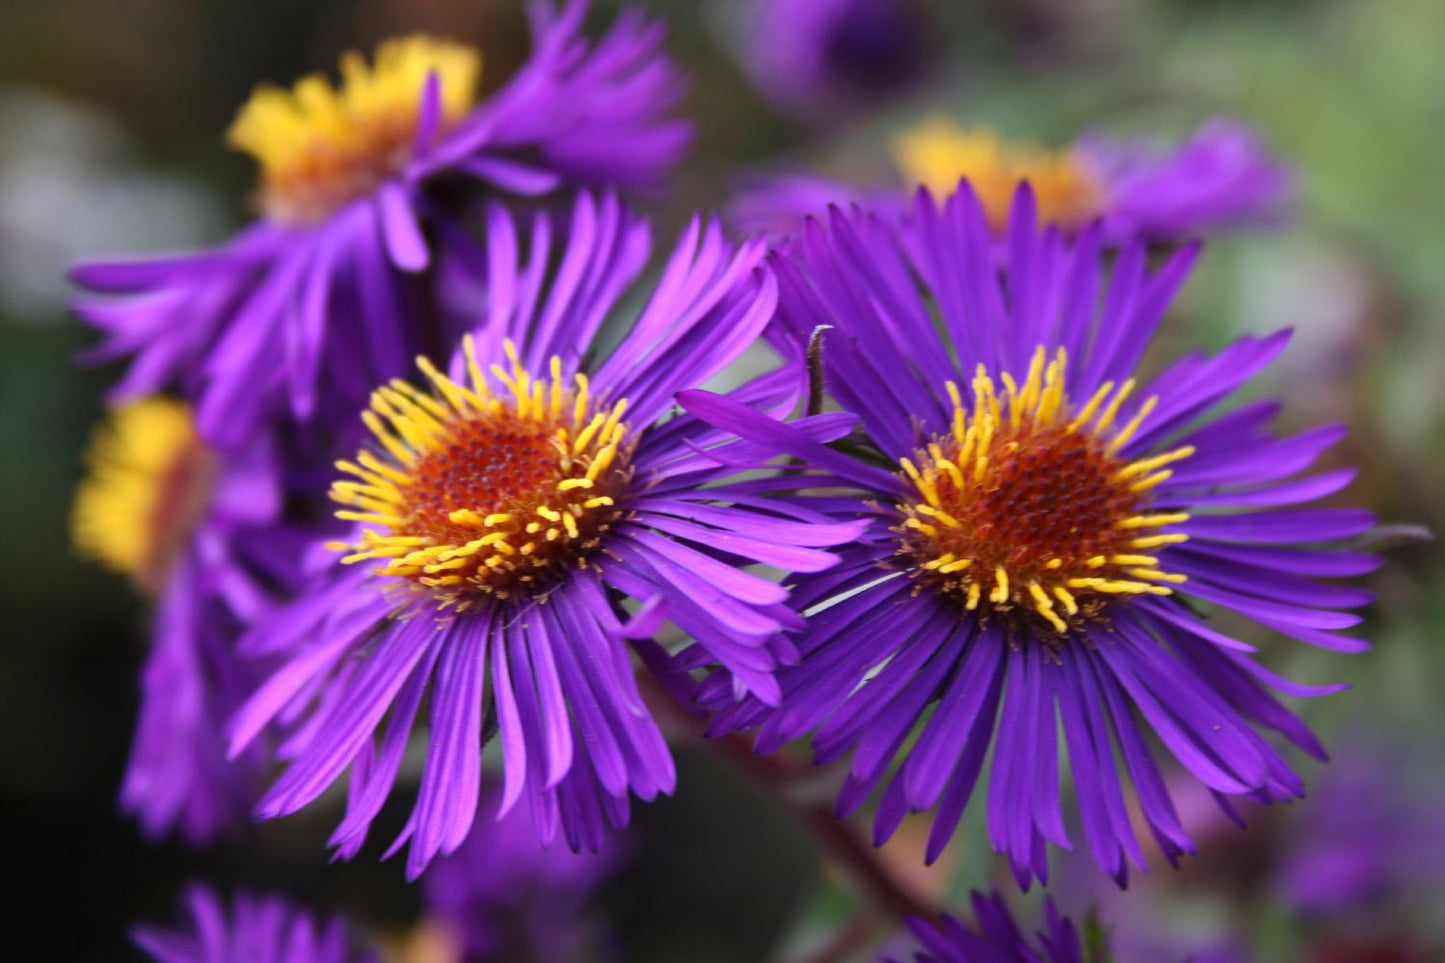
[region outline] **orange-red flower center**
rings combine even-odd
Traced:
[[[1153,407],[1147,401],[1127,424],[1116,428],[1115,419],[1134,384],[1105,384],[1077,412],[1065,394],[1063,353],[1047,367],[1040,347],[1022,384],[1003,373],[1004,391],[996,391],[992,377],[981,368],[973,383],[974,403],[967,410],[955,385],[947,385],[955,407],[950,431],[902,462],[903,476],[918,495],[899,506],[899,562],[921,583],[958,599],[966,609],[1029,613],[1062,634],[1076,621],[1090,617],[1111,596],[1166,594],[1184,577],[1161,570],[1153,549],[1186,539],[1182,533],[1159,531],[1187,519],[1182,513],[1151,512],[1152,489],[1171,474],[1165,466],[1192,453],[1188,447],[1133,461],[1118,454]]]
[[[420,363],[439,394],[431,396],[399,380],[378,390],[365,418],[391,459],[366,452],[339,468],[360,480],[336,482],[332,498],[349,508],[338,516],[368,524],[345,562],[376,559],[386,562],[377,572],[423,586],[444,604],[464,608],[484,596],[505,598],[522,589],[543,596],[566,570],[588,564],[622,511],[632,474],[629,460],[634,441],[621,420],[626,401],[594,410],[586,376],[574,375],[571,388],[562,379],[560,361],[553,358],[550,378],[533,378],[521,367],[509,345],[510,371],[494,365],[491,374],[504,391],[497,392],[472,359],[470,382],[457,384],[424,361]]]

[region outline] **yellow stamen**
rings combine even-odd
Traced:
[[[1145,516],[1135,516],[1124,519],[1117,523],[1118,527],[1128,529],[1150,527],[1158,527],[1173,524],[1177,524],[1187,521],[1190,516],[1186,513],[1169,513]]]

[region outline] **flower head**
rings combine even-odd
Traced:
[[[738,567],[755,561],[795,571],[825,569],[836,557],[817,548],[849,540],[862,526],[833,523],[818,511],[770,498],[766,483],[728,481],[757,446],[721,444],[723,434],[690,417],[670,417],[674,392],[705,382],[749,346],[773,314],[775,283],[760,267],[761,243],[730,250],[716,224],[695,221],[672,254],[648,302],[611,354],[597,353],[596,335],[649,255],[648,231],[612,198],[581,197],[566,242],[555,258],[548,218],[535,217],[525,267],[516,223],[498,206],[488,213],[487,317],[444,372],[420,360],[430,391],[397,380],[377,390],[365,416],[376,445],[343,464],[333,495],[357,530],[321,583],[255,633],[247,647],[287,660],[236,718],[235,744],[242,747],[278,713],[307,719],[292,745],[295,761],[260,804],[263,817],[299,810],[351,765],[351,805],[332,842],[346,855],[355,851],[390,788],[424,693],[431,692],[430,748],[416,807],[398,845],[410,839],[409,874],[462,842],[478,807],[484,722],[500,736],[505,772],[499,816],[528,794],[537,837],[550,844],[560,830],[574,848],[597,848],[606,824],[625,824],[629,791],[647,800],[674,786],[673,760],[636,687],[628,640],[647,661],[660,665],[665,655],[649,640],[668,619],[698,643],[686,657],[726,665],[742,690],[776,703],[775,665],[795,655],[784,633],[802,625],[779,586]],[[784,369],[749,383],[733,396],[748,409],[789,409],[799,389],[797,372]],[[798,430],[812,437],[836,437],[852,419],[835,415],[805,420]],[[371,738],[390,714],[380,750]]]
[[[1117,140],[1094,134],[1081,137],[1073,150],[1107,187],[1108,195],[1103,213],[1109,231],[1119,239],[1137,235],[1153,240],[1183,237],[1232,226],[1270,225],[1286,219],[1296,192],[1292,170],[1271,157],[1256,135],[1244,125],[1221,117],[1206,122],[1191,138],[1171,150],[1137,140]]]
[[[1349,743],[1336,752],[1331,767],[1312,794],[1309,805],[1293,810],[1280,838],[1272,841],[1275,849],[1274,889],[1300,914],[1339,922],[1353,913],[1368,916],[1384,902],[1445,893],[1445,822],[1435,804],[1443,783],[1438,771],[1419,764],[1421,758],[1400,750],[1406,743],[1374,734],[1362,739],[1356,730]]]
[[[1031,938],[1022,931],[1006,903],[997,893],[973,892],[971,899],[975,919],[972,928],[951,915],[944,915],[936,927],[916,918],[907,919],[908,930],[921,947],[908,958],[915,963],[1083,963],[1101,958],[1094,952],[1086,952],[1073,921],[1060,915],[1051,899],[1045,903],[1045,928]]]
[[[892,143],[897,186],[846,184],[821,178],[789,177],[757,180],[743,191],[731,209],[738,227],[768,231],[774,235],[796,235],[807,217],[822,215],[829,204],[856,204],[900,214],[907,209],[909,192],[921,186],[940,198],[953,192],[966,179],[995,238],[1005,235],[1013,199],[1021,184],[1029,184],[1039,219],[1073,235],[1095,220],[1102,222],[1101,238],[1120,246],[1137,237],[1157,242],[1174,242],[1231,225],[1267,223],[1281,218],[1293,194],[1290,172],[1270,158],[1252,133],[1232,121],[1212,120],[1181,146],[1165,153],[1145,144],[1114,141],[1100,135],[1087,134],[1070,146],[1056,150],[1007,140],[989,128],[966,128],[950,117],[935,115],[900,133]]]
[[[342,82],[337,88],[320,75],[307,76],[288,91],[267,85],[260,86],[241,109],[225,137],[228,144],[253,156],[261,168],[260,207],[266,217],[279,222],[308,223],[323,219],[348,202],[369,193],[404,171],[417,149],[419,136],[444,134],[472,109],[482,63],[480,52],[463,45],[418,35],[386,41],[378,49],[372,66],[356,52],[348,52],[341,61]],[[424,103],[422,93],[434,83],[439,103]],[[437,129],[423,132],[423,120]]]
[[[107,336],[92,354],[93,360],[133,359],[115,394],[123,399],[173,388],[197,399],[199,432],[212,445],[229,450],[244,446],[262,425],[278,418],[328,428],[366,399],[372,386],[404,373],[403,359],[454,342],[468,324],[443,310],[420,312],[418,304],[438,302],[434,279],[447,255],[476,245],[458,221],[479,199],[500,194],[529,199],[588,184],[644,191],[656,189],[687,146],[691,128],[668,117],[683,89],[677,70],[660,51],[661,26],[626,14],[599,43],[579,37],[586,0],[572,0],[559,11],[544,1],[531,5],[536,44],[531,59],[487,101],[474,102],[482,55],[471,48],[421,36],[383,43],[370,65],[356,53],[343,58],[339,87],[319,76],[305,77],[290,91],[262,86],[240,111],[226,138],[260,162],[259,219],[223,247],[195,254],[80,265],[76,281],[95,294],[77,304],[77,313]]]
[[[568,960],[590,958],[586,952],[593,936],[585,911],[588,900],[618,867],[622,846],[620,838],[611,838],[600,853],[575,853],[565,847],[539,847],[530,827],[530,806],[525,802],[498,820],[494,800],[458,852],[435,862],[422,877],[425,926],[435,932],[438,927],[446,942],[457,947],[457,958],[469,960],[500,960],[517,959]]]
[[[77,550],[127,575],[155,604],[153,639],[142,674],[140,715],[121,793],[122,807],[137,816],[148,836],[176,831],[191,842],[205,842],[241,820],[254,799],[261,756],[253,752],[234,764],[227,764],[221,726],[254,682],[257,668],[238,658],[234,643],[244,625],[273,603],[268,586],[287,572],[286,549],[292,533],[276,526],[280,508],[274,455],[264,443],[236,455],[219,456],[199,440],[188,405],[156,396],[121,407],[97,430],[90,454],[90,473],[79,487],[72,519]]]
[[[734,6],[739,18],[736,43],[744,67],[760,92],[784,110],[817,121],[831,120],[856,110],[868,100],[896,90],[922,74],[926,25],[919,11],[904,0],[751,0]]]
[[[88,455],[89,473],[78,488],[72,516],[73,539],[79,552],[132,579],[140,590],[155,593],[163,587],[181,552],[210,503],[216,466],[214,457],[197,436],[189,406],[177,400],[151,396],[122,406],[97,430]]]
[[[138,947],[157,963],[375,963],[375,955],[354,951],[348,944],[346,929],[338,918],[322,922],[279,897],[238,894],[227,907],[213,891],[197,885],[187,892],[186,903],[189,918],[187,926],[174,930],[149,926],[136,928],[131,935]]]
[[[1021,190],[1012,213],[1000,272],[984,205],[966,186],[939,207],[925,191],[905,222],[858,212],[811,224],[792,255],[776,255],[782,328],[800,339],[824,324],[827,379],[832,395],[866,427],[874,457],[855,460],[704,392],[683,393],[690,412],[811,464],[820,485],[849,486],[858,496],[841,516],[870,518],[871,526],[834,571],[795,579],[794,602],[810,611],[800,665],[783,670],[780,709],[733,701],[725,677],[701,698],[722,709],[719,729],[764,723],[758,742],[764,750],[812,730],[820,763],[853,753],[839,808],[849,812],[882,788],[874,837],[886,840],[907,811],[937,809],[927,854],[933,860],[948,843],[993,749],[986,805],[990,841],[1009,856],[1021,884],[1047,873],[1047,842],[1071,847],[1061,808],[1060,749],[1068,754],[1085,838],[1097,861],[1119,882],[1144,857],[1125,804],[1130,782],[1145,822],[1170,860],[1191,850],[1144,735],[1151,729],[1182,766],[1221,797],[1243,793],[1264,802],[1302,794],[1302,780],[1258,729],[1273,729],[1317,757],[1324,752],[1306,728],[1264,686],[1301,696],[1334,691],[1293,685],[1254,663],[1252,646],[1217,628],[1202,607],[1225,609],[1308,644],[1355,652],[1367,644],[1335,633],[1360,621],[1343,610],[1366,604],[1370,593],[1317,580],[1367,572],[1374,557],[1317,545],[1358,535],[1373,523],[1363,510],[1294,507],[1342,490],[1354,472],[1334,470],[1298,478],[1342,433],[1333,427],[1279,439],[1267,427],[1278,405],[1260,401],[1214,417],[1209,412],[1282,351],[1288,334],[1243,338],[1215,356],[1186,355],[1145,385],[1134,371],[1196,252],[1186,247],[1150,273],[1142,241],[1123,249],[1106,292],[1098,224],[1069,244],[1057,228],[1040,229],[1032,194]]]
[[[1032,145],[1007,143],[990,129],[965,129],[947,116],[932,116],[898,136],[893,145],[894,161],[906,184],[925,187],[936,196],[948,196],[966,178],[982,205],[994,232],[1004,230],[1013,197],[1020,183],[1030,183],[1042,220],[1074,231],[1103,212],[1104,185],[1084,156],[1074,149],[1052,151]]]

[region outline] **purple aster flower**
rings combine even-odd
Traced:
[[[531,830],[530,804],[525,800],[499,819],[496,807],[500,797],[494,796],[461,848],[452,855],[435,861],[422,878],[427,930],[440,929],[440,940],[456,949],[452,956],[470,961],[530,959],[539,960],[586,960],[597,936],[585,915],[586,904],[598,887],[619,867],[621,838],[611,837],[600,853],[576,853],[565,847],[541,848]]]
[[[950,915],[944,915],[936,927],[911,916],[907,921],[907,928],[922,949],[905,958],[915,963],[1082,963],[1100,958],[1095,954],[1086,954],[1075,926],[1071,920],[1060,915],[1051,899],[1045,903],[1045,928],[1031,938],[1022,931],[1005,902],[997,893],[985,894],[974,892],[971,897],[975,923],[972,929]],[[900,959],[885,954],[884,963],[903,963]]]
[[[923,54],[925,25],[918,9],[906,0],[755,0],[727,8],[739,21],[733,28],[744,66],[757,89],[778,106],[794,114],[818,120],[840,117],[869,99],[898,89],[918,76]]]
[[[1136,141],[1116,141],[1093,133],[1082,138],[1075,149],[1082,162],[1105,188],[1100,208],[1109,232],[1118,239],[1138,235],[1152,240],[1185,237],[1224,226],[1269,224],[1282,220],[1294,195],[1294,180],[1289,170],[1271,158],[1256,136],[1238,123],[1216,117],[1201,127],[1187,142],[1171,150]]]
[[[140,716],[121,792],[122,808],[136,816],[149,837],[174,831],[193,843],[205,842],[242,819],[256,799],[262,756],[254,751],[234,763],[227,763],[222,726],[256,682],[256,668],[234,652],[242,627],[273,604],[269,586],[286,572],[295,536],[276,526],[281,504],[273,453],[268,445],[258,442],[239,452],[218,456],[199,440],[189,408],[180,402],[154,396],[121,406],[97,433],[89,456],[90,473],[77,492],[73,523],[77,550],[127,575],[155,604],[153,641],[141,675]]]
[[[586,0],[572,0],[560,12],[541,0],[530,7],[537,42],[532,57],[489,101],[474,101],[482,56],[471,48],[418,35],[382,44],[371,66],[355,53],[343,58],[339,89],[318,74],[305,78],[290,92],[262,86],[241,109],[227,140],[260,162],[259,219],[223,247],[206,252],[80,265],[75,280],[99,296],[80,301],[76,312],[107,337],[90,355],[94,360],[133,359],[115,394],[125,398],[174,387],[197,399],[202,437],[223,448],[240,445],[264,418],[286,412],[304,422],[328,407],[352,411],[374,384],[404,373],[403,360],[418,352],[434,352],[461,333],[417,307],[429,302],[420,289],[444,234],[460,244],[462,232],[434,189],[441,182],[465,185],[476,194],[543,195],[570,186],[593,184],[643,190],[657,187],[691,137],[689,125],[665,118],[683,89],[677,71],[659,51],[662,27],[634,16],[625,16],[595,44],[578,36]]]
[[[566,245],[554,247],[546,217],[535,218],[525,258],[517,226],[500,205],[487,212],[489,298],[476,337],[467,336],[447,375],[420,359],[431,392],[396,379],[378,389],[364,418],[375,437],[331,490],[357,528],[343,561],[293,606],[257,629],[247,646],[288,660],[234,720],[234,745],[241,749],[278,714],[306,719],[286,753],[295,760],[258,806],[261,817],[283,816],[308,804],[351,766],[350,809],[331,841],[346,857],[355,852],[395,779],[409,731],[430,688],[429,752],[415,809],[394,849],[409,841],[408,875],[462,843],[477,811],[484,734],[499,734],[505,770],[500,814],[529,793],[537,838],[549,844],[561,829],[572,848],[597,848],[607,823],[626,824],[629,791],[647,800],[674,787],[673,759],[635,684],[628,639],[654,664],[664,660],[649,638],[668,619],[697,641],[694,652],[727,667],[740,691],[776,704],[775,665],[796,655],[783,631],[802,628],[781,587],[737,566],[758,562],[793,571],[820,571],[837,559],[817,547],[850,540],[863,526],[769,497],[771,480],[727,483],[731,460],[756,457],[746,442],[718,446],[724,435],[692,417],[671,415],[676,390],[705,383],[753,342],[774,312],[776,283],[760,266],[761,241],[731,250],[717,224],[695,220],[678,243],[644,307],[610,354],[599,351],[597,334],[648,257],[649,232],[611,197],[597,203],[579,198]],[[743,386],[730,398],[745,408],[787,411],[797,398],[798,372],[784,369]],[[795,430],[808,437],[831,438],[847,430],[853,418],[837,414],[808,419]]]
[[[1161,151],[1140,143],[1117,142],[1097,134],[1084,135],[1073,147],[1058,151],[1006,142],[990,129],[966,129],[950,118],[934,115],[896,137],[892,150],[901,186],[847,184],[814,177],[757,179],[742,192],[731,208],[731,221],[741,229],[768,231],[773,237],[797,234],[807,216],[822,216],[828,204],[860,204],[878,210],[905,211],[911,189],[924,186],[938,197],[952,193],[961,180],[968,180],[994,235],[1004,234],[1016,189],[1025,181],[1031,186],[1040,220],[1074,234],[1095,220],[1102,222],[1101,238],[1117,246],[1137,237],[1160,242],[1176,241],[1233,225],[1270,223],[1282,219],[1294,194],[1290,171],[1272,159],[1254,135],[1235,122],[1217,118],[1204,125],[1187,143],[1171,151]]]
[[[1270,694],[1318,695],[1343,688],[1292,685],[1255,662],[1252,647],[1211,623],[1209,609],[1226,609],[1284,635],[1333,650],[1361,651],[1368,643],[1336,634],[1361,620],[1344,610],[1367,604],[1370,593],[1319,580],[1368,572],[1375,557],[1318,545],[1362,534],[1373,522],[1365,510],[1296,507],[1341,491],[1355,472],[1341,469],[1300,477],[1344,432],[1332,426],[1281,439],[1267,427],[1280,406],[1261,400],[1217,416],[1209,412],[1281,352],[1289,334],[1242,338],[1217,355],[1186,354],[1138,391],[1134,371],[1197,250],[1185,247],[1150,272],[1144,241],[1125,246],[1106,286],[1097,223],[1069,244],[1057,227],[1040,228],[1033,195],[1021,189],[1005,241],[1005,271],[997,270],[984,206],[966,185],[940,207],[922,190],[909,221],[833,210],[826,226],[810,221],[793,256],[776,255],[780,322],[800,338],[824,324],[828,388],[844,409],[859,415],[874,449],[871,458],[852,458],[726,399],[689,391],[679,396],[688,411],[813,466],[818,483],[857,491],[849,516],[871,521],[836,569],[796,579],[793,600],[809,612],[800,665],[782,671],[783,707],[770,714],[745,701],[722,712],[719,729],[764,721],[758,744],[765,751],[812,730],[819,763],[853,753],[838,807],[847,814],[881,788],[874,839],[887,840],[908,810],[937,810],[926,856],[935,859],[952,836],[993,748],[986,800],[988,839],[1009,858],[1022,885],[1047,873],[1047,843],[1071,847],[1061,810],[1060,751],[1069,758],[1085,840],[1098,863],[1120,883],[1144,858],[1126,803],[1130,783],[1141,815],[1170,861],[1191,850],[1146,738],[1151,730],[1183,767],[1221,798],[1243,794],[1265,802],[1301,795],[1303,782],[1260,729],[1273,730],[1319,758],[1324,751],[1302,722]],[[731,701],[727,680],[718,677],[701,696],[711,706]]]
[[[135,928],[131,935],[138,947],[157,963],[375,963],[376,955],[355,951],[349,945],[345,925],[338,919],[320,921],[280,897],[237,894],[228,908],[214,892],[202,886],[193,886],[186,895],[188,924],[176,930],[148,926]]]
[[[1409,796],[1388,791],[1390,781],[1381,767],[1357,755],[1337,760],[1312,797],[1308,810],[1296,815],[1292,844],[1285,850],[1279,884],[1289,903],[1302,910],[1334,913],[1369,900],[1388,890],[1417,846],[1435,843],[1436,856],[1441,849],[1438,841],[1416,833],[1406,817]]]
[[[1142,924],[1130,917],[1129,925],[1115,925],[1110,928],[1110,945],[1115,959],[1122,960],[1160,960],[1184,963],[1254,963],[1257,957],[1242,940],[1234,938],[1214,938],[1195,936],[1187,933],[1163,934],[1134,931],[1142,928]]]
[[[1377,905],[1385,900],[1445,894],[1445,822],[1436,803],[1445,787],[1438,773],[1422,759],[1403,758],[1389,746],[1358,739],[1342,751],[1311,796],[1310,803],[1294,814],[1281,842],[1276,885],[1291,906],[1306,912],[1337,919],[1349,910]]]
[[[727,213],[729,223],[750,233],[760,233],[775,239],[783,239],[797,234],[807,219],[825,213],[830,205],[845,207],[855,205],[874,210],[886,210],[901,206],[902,200],[897,187],[854,185],[817,175],[795,174],[751,178],[730,204]]]

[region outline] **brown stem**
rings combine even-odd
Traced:
[[[836,931],[829,940],[798,962],[800,963],[837,963],[865,945],[880,921],[873,912],[861,913]]]
[[[818,325],[812,332],[809,339],[806,356],[808,373],[808,397],[805,411],[807,415],[815,415],[821,413],[825,394],[825,377],[823,365],[823,335],[825,331],[833,329],[831,325]]]
[[[797,789],[817,771],[782,752],[761,756],[755,753],[748,737],[737,734],[707,739],[703,719],[679,703],[646,673],[639,677],[644,697],[655,715],[666,720],[670,728],[697,741],[725,759],[764,788],[788,809],[814,840],[844,870],[864,897],[877,909],[897,917],[915,916],[931,921],[937,917],[937,910],[913,891],[887,866],[856,823],[835,818],[832,806],[826,801],[800,799]]]
[[[847,871],[857,884],[877,907],[899,917],[914,916],[930,921],[936,917],[936,910],[912,890],[879,858],[879,850],[870,843],[855,823],[836,818],[830,805],[822,801],[796,805],[794,810],[814,836]]]

